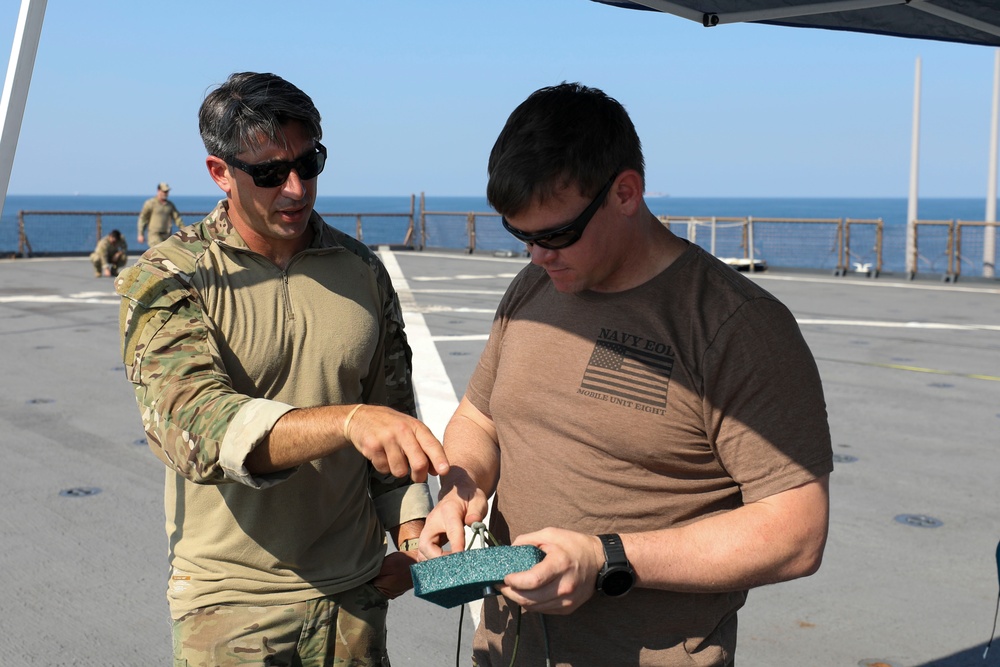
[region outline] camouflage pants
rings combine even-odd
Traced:
[[[201,608],[173,622],[174,667],[228,667],[242,665],[277,667],[390,667],[386,648],[386,619],[388,600],[369,583],[336,595],[295,604],[266,607],[220,605]]]

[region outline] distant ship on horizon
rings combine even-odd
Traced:
[[[669,197],[669,194],[665,192],[655,191],[648,191],[644,193],[644,197],[651,198],[658,198]]]

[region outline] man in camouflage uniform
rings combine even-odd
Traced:
[[[326,162],[318,112],[307,94],[273,74],[236,73],[204,100],[199,117],[209,173],[226,196],[209,216],[152,248],[115,283],[122,300],[123,355],[129,380],[133,383],[150,448],[167,466],[165,502],[171,567],[168,595],[173,622],[174,658],[177,665],[387,665],[385,619],[389,600],[412,586],[408,566],[415,561],[418,536],[431,505],[425,477],[449,470],[441,444],[415,416],[410,360],[399,303],[383,265],[367,247],[327,225],[314,211],[317,177]],[[386,557],[386,529],[399,549]]]
[[[95,272],[95,277],[108,277],[117,276],[119,271],[124,267],[127,261],[127,244],[119,230],[115,229],[100,240],[90,256]]]
[[[158,184],[156,196],[147,200],[144,204],[138,218],[137,240],[140,244],[144,242],[148,227],[148,245],[152,247],[166,239],[172,233],[172,225],[176,224],[178,229],[183,229],[183,220],[175,206],[168,198],[170,188],[167,183],[162,182]]]

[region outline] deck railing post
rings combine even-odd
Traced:
[[[420,237],[419,250],[424,250],[426,246],[426,220],[425,197],[424,192],[421,192],[420,199]]]
[[[850,238],[851,224],[849,219],[844,222],[843,233],[843,240],[842,244],[843,248],[841,254],[841,261],[842,265],[841,274],[846,275],[847,271],[847,267],[851,262]]]
[[[952,275],[955,277],[952,279],[957,281],[961,271],[962,255],[961,249],[962,231],[963,226],[960,221],[956,221],[955,244],[955,250],[954,254],[955,258]]]
[[[413,238],[415,230],[415,220],[414,216],[415,206],[415,195],[411,193],[410,206],[407,231],[404,237],[403,245],[409,248],[413,248]]]
[[[950,220],[947,229],[947,242],[946,253],[948,257],[948,276],[946,276],[946,281],[950,276],[954,276],[954,259],[955,245],[954,247],[955,235],[954,228],[955,220]]]
[[[18,213],[18,248],[17,257],[25,257],[24,251],[26,239],[24,228],[24,211],[20,210]]]
[[[876,271],[874,275],[878,277],[882,271],[883,265],[883,229],[884,223],[882,218],[878,218],[876,225],[876,237],[875,241],[876,261]]]
[[[27,258],[31,256],[33,252],[29,237],[27,236],[24,220],[24,214],[29,212],[21,211],[18,212],[19,228],[19,243],[18,256]]]
[[[845,236],[849,234],[848,228],[845,226],[844,219],[837,220],[837,232],[839,248],[838,252],[839,258],[839,268],[842,275],[846,275],[848,264],[847,258],[845,256],[848,252],[847,240]]]

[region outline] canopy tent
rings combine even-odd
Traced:
[[[818,28],[937,40],[1000,47],[1000,3],[990,0],[832,0],[821,2],[804,0],[593,0],[603,4],[632,9],[653,10],[671,14],[711,27],[735,23],[760,23],[784,26]]]
[[[993,0],[832,0],[818,2],[806,0],[592,0],[600,3],[628,9],[649,10],[672,14],[696,22],[707,28],[736,23],[758,23],[783,26],[816,28],[1000,47],[1000,2]],[[908,276],[913,277],[917,271],[915,254],[920,97],[920,61],[918,57],[916,66],[909,202],[907,220],[906,259]],[[1000,114],[1000,50],[996,56],[986,216],[988,222],[996,221],[998,118]],[[988,225],[984,228],[983,277],[995,277],[996,228]]]

